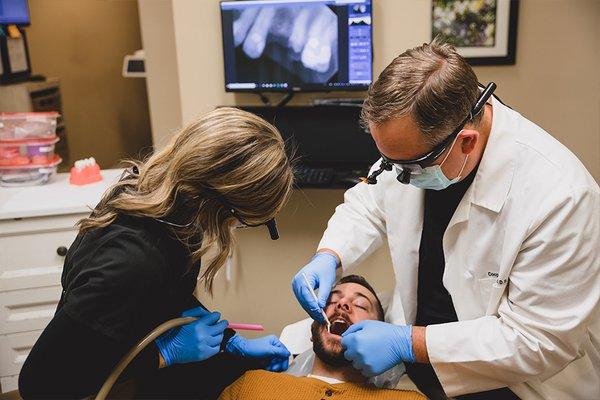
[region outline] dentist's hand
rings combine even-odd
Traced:
[[[210,312],[201,307],[197,307],[186,311],[181,315],[184,317],[198,317],[197,320],[182,326],[169,330],[155,340],[155,342],[167,366],[179,363],[186,363],[206,360],[216,354],[220,351],[220,345],[223,338],[223,332],[229,323],[225,320],[219,321],[221,314],[217,312]]]
[[[227,352],[243,357],[258,358],[263,358],[266,362],[266,369],[270,371],[277,372],[284,371],[288,369],[289,358],[291,354],[285,346],[279,340],[276,336],[271,335],[255,339],[248,339],[243,337],[236,333],[227,343],[226,348]]]
[[[342,335],[341,343],[345,350],[344,357],[350,361],[355,368],[361,370],[362,374],[368,377],[378,375],[403,361],[416,362],[412,346],[412,326],[399,326],[377,320],[364,320],[350,326]]]
[[[322,252],[315,255],[308,264],[301,269],[294,277],[292,283],[292,288],[297,299],[305,311],[316,321],[320,323],[325,323],[324,318],[320,312],[325,306],[331,290],[335,282],[338,259],[333,254]],[[319,303],[316,303],[302,275],[304,273],[312,289],[319,289],[317,297]]]

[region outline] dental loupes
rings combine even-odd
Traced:
[[[309,290],[312,295],[313,298],[318,305],[318,299],[305,274],[303,272],[302,275]],[[323,315],[327,328],[328,332],[332,331],[331,330],[331,324],[326,314],[322,308],[321,310],[321,314]]]

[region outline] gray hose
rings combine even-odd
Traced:
[[[132,348],[120,361],[108,377],[95,398],[95,400],[104,400],[110,392],[114,384],[126,367],[147,345],[151,343],[159,336],[165,332],[173,328],[190,323],[196,320],[196,317],[180,317],[178,318],[172,319],[163,323],[153,330]]]

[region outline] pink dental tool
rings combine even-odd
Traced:
[[[262,325],[256,324],[233,323],[232,323],[229,323],[227,327],[236,330],[240,330],[259,331],[264,331],[264,327]]]

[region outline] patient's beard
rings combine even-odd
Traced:
[[[314,321],[311,326],[312,339],[313,343],[313,349],[317,357],[324,363],[333,367],[343,367],[350,366],[351,362],[344,357],[344,350],[340,342],[334,343],[329,342],[324,339],[326,329],[324,325],[321,325]]]

